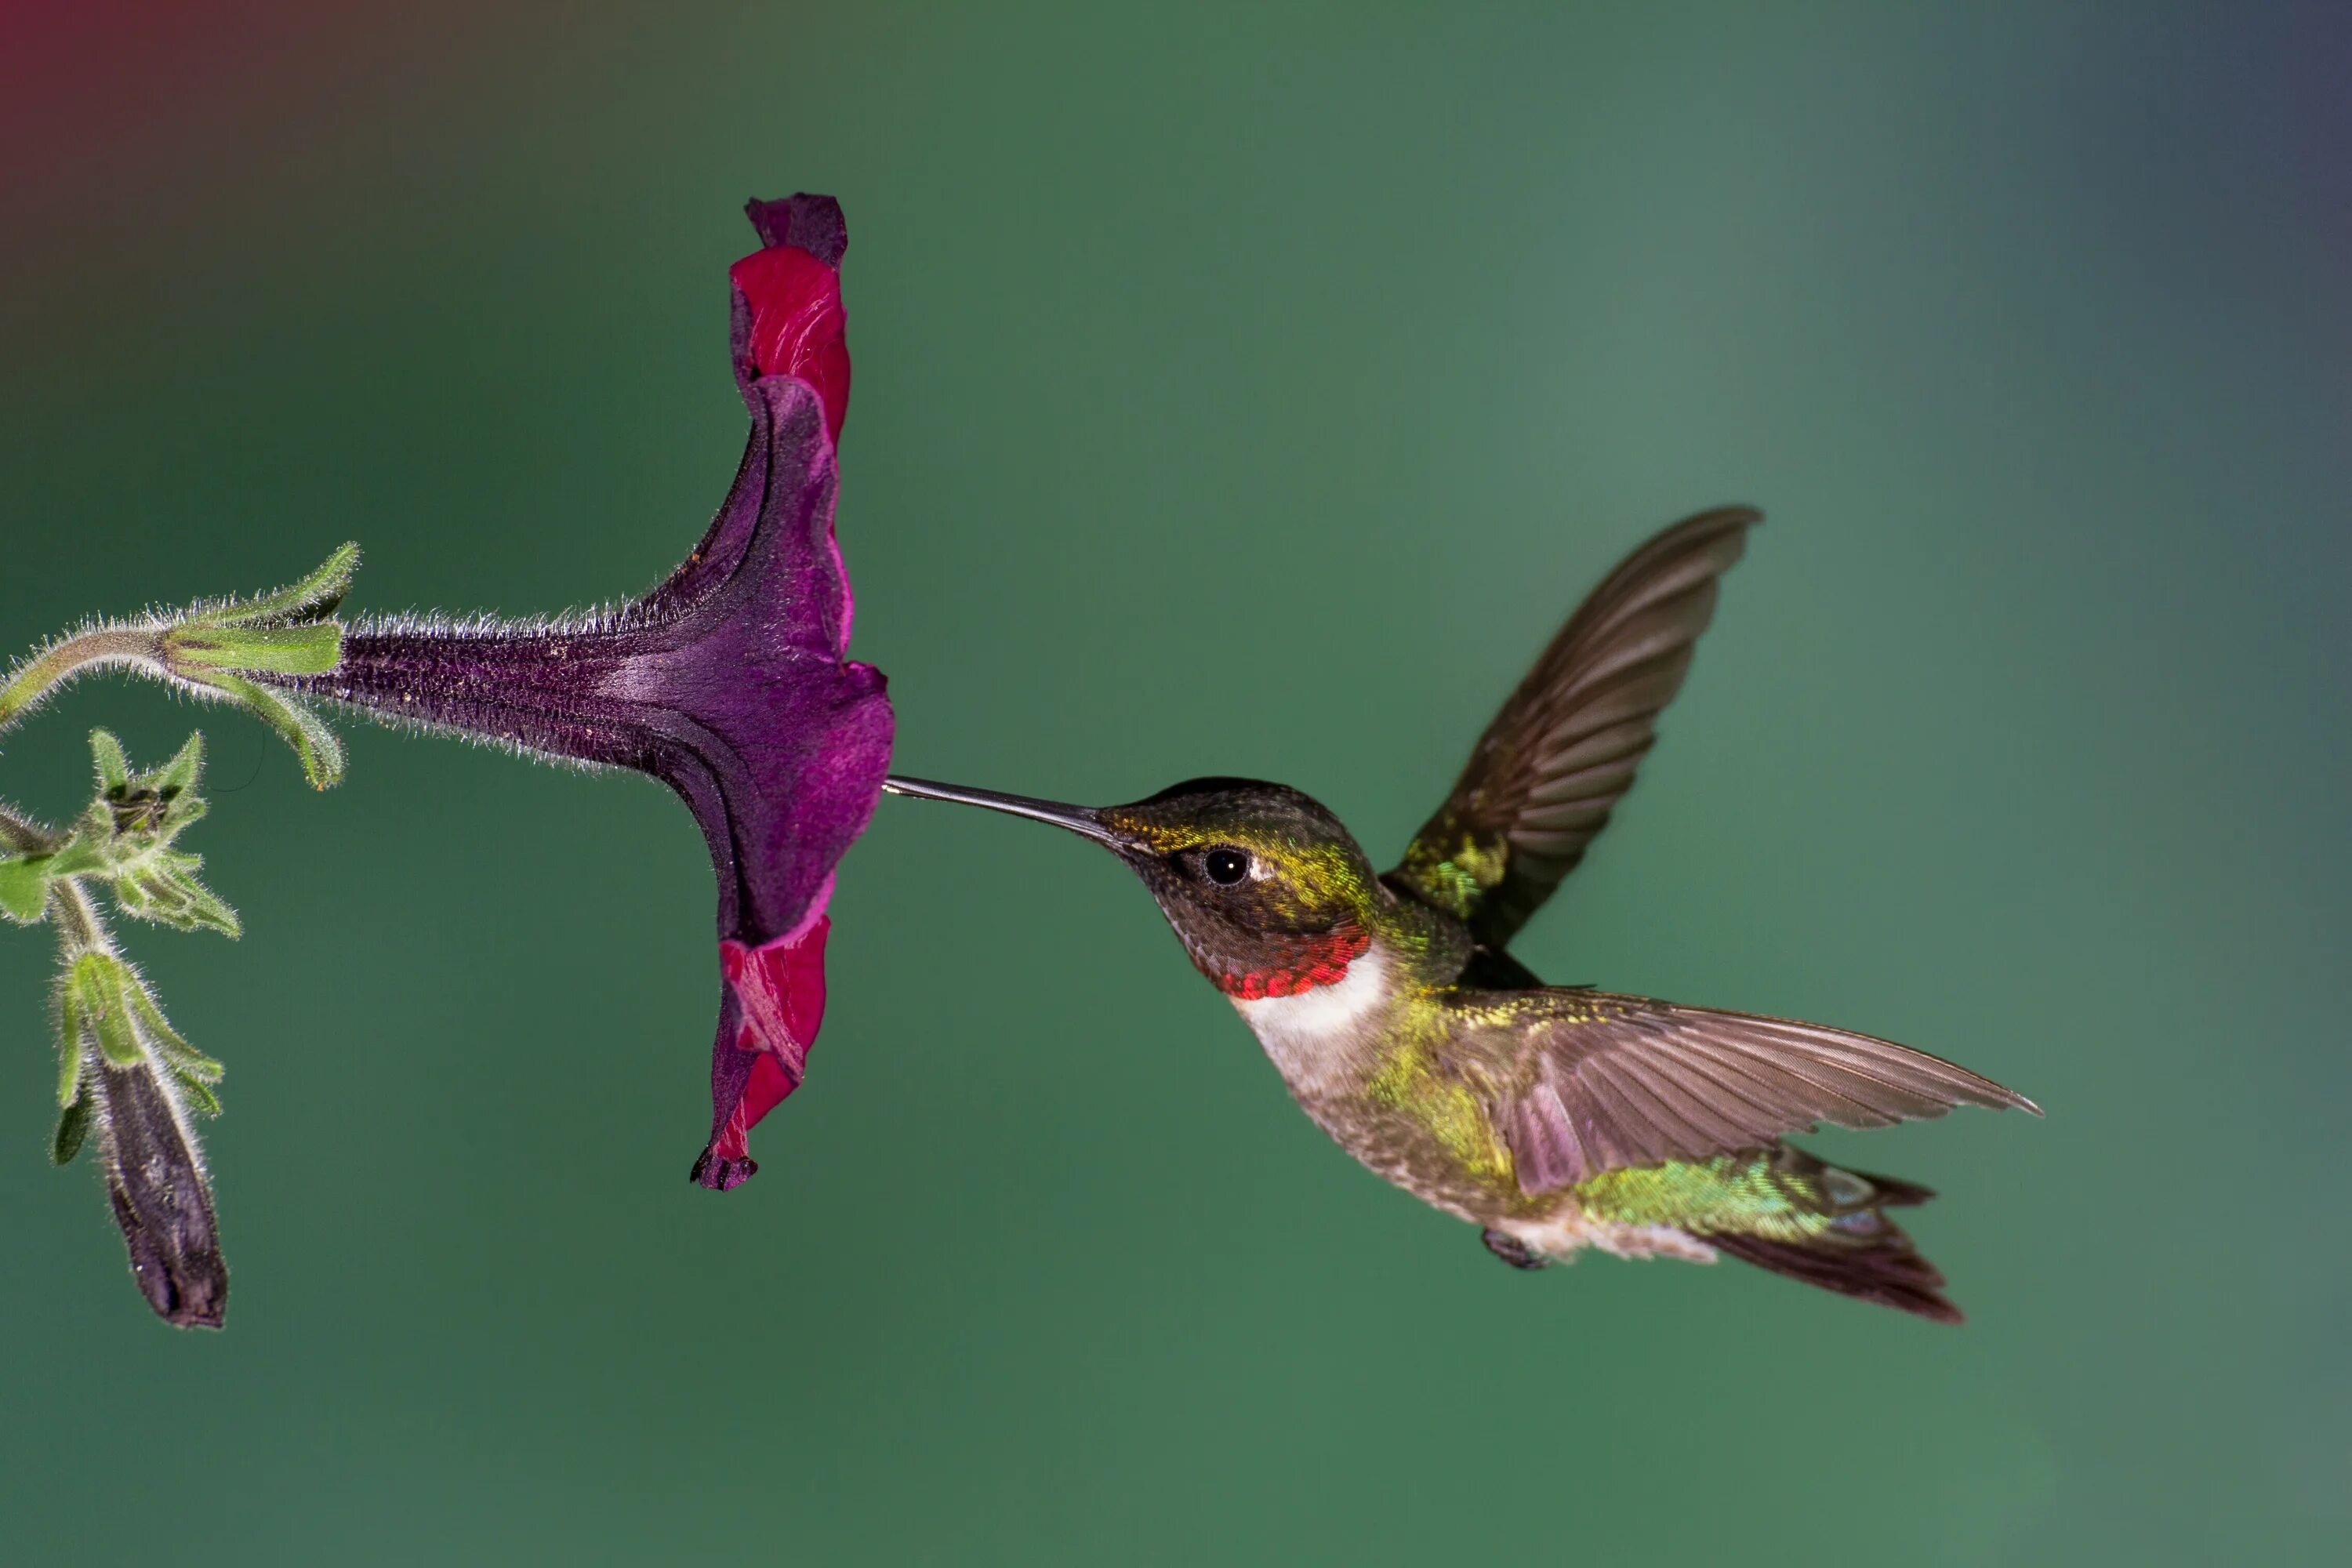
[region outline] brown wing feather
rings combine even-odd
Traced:
[[[1857,1129],[1941,1116],[1958,1106],[2039,1110],[2023,1096],[1948,1061],[1871,1037],[1791,1020],[1684,1006],[1646,998],[1589,991],[1549,990],[1536,993],[1456,993],[1449,1004],[1466,1014],[1459,1038],[1465,1058],[1485,1063],[1476,1079],[1489,1097],[1492,1120],[1512,1151],[1521,1189],[1535,1194],[1573,1185],[1609,1170],[1691,1160],[1757,1147],[1825,1122]]]
[[[1654,742],[1656,716],[1680,689],[1696,640],[1712,617],[1718,577],[1740,557],[1748,530],[1762,520],[1754,510],[1733,506],[1694,516],[1657,534],[1618,565],[1563,626],[1481,738],[1447,801],[1417,836],[1391,880],[1467,922],[1481,943],[1498,950],[1579,861],[1633,780],[1639,762]]]

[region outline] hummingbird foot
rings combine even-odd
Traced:
[[[1508,1266],[1520,1270],[1536,1270],[1547,1267],[1550,1259],[1524,1241],[1499,1230],[1490,1228],[1482,1231],[1482,1242],[1491,1253]]]

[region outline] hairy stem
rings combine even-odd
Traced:
[[[129,666],[144,668],[158,675],[166,675],[160,632],[153,627],[104,626],[52,643],[17,668],[0,689],[0,732],[11,727],[58,685],[88,668]]]
[[[96,907],[75,877],[58,878],[51,885],[47,913],[58,931],[61,952],[68,966],[79,954],[89,952],[113,952],[112,944]]]

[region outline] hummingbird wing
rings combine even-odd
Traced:
[[[1457,992],[1449,1005],[1463,1013],[1457,1070],[1482,1094],[1490,1121],[1512,1152],[1519,1187],[1531,1194],[1574,1185],[1605,1171],[1700,1159],[1759,1147],[1825,1121],[1852,1129],[1940,1117],[1959,1105],[2041,1111],[2026,1098],[1955,1064],[1877,1038],[1798,1021],[1700,1008],[1596,991],[1549,989],[1535,993]]]
[[[1623,560],[1565,624],[1479,740],[1450,796],[1415,837],[1389,881],[1466,923],[1483,946],[1500,949],[1580,858],[1633,780],[1637,765],[1655,740],[1655,720],[1684,682],[1696,639],[1714,614],[1718,576],[1741,557],[1748,530],[1762,520],[1752,508],[1730,507],[1702,513],[1665,529]]]

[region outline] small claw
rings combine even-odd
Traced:
[[[1507,1265],[1517,1269],[1531,1271],[1546,1268],[1550,1260],[1520,1239],[1496,1229],[1488,1228],[1482,1231],[1482,1242],[1491,1253]]]

